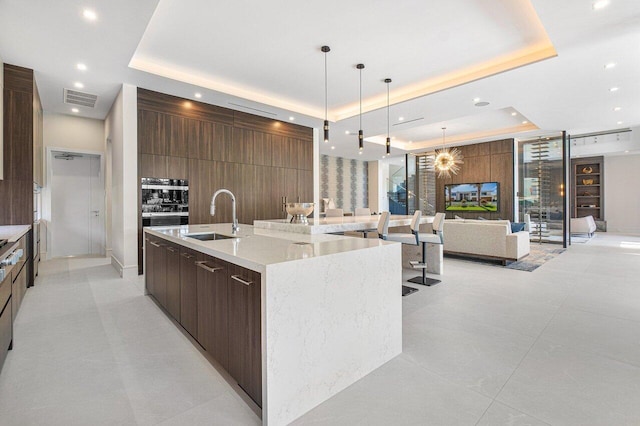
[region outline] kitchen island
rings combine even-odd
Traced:
[[[274,231],[243,224],[236,235],[231,234],[231,224],[145,228],[146,289],[214,358],[262,409],[263,425],[286,425],[402,352],[401,280],[401,245],[374,239],[361,239],[332,235],[316,235]],[[207,240],[215,233],[224,239]]]

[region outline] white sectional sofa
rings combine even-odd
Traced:
[[[509,220],[480,220],[456,219],[454,220],[446,220],[444,224],[444,249],[445,253],[459,254],[482,257],[500,259],[506,263],[507,260],[519,260],[528,255],[530,251],[529,235],[527,231],[512,233]]]

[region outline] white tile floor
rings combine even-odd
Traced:
[[[569,250],[531,273],[447,258],[442,283],[404,298],[404,353],[296,421],[296,425],[639,425],[640,417],[640,238],[599,234],[590,243],[573,245]],[[27,293],[15,326],[15,344],[0,375],[0,425],[84,425],[88,424],[257,425],[261,421],[217,371],[144,293],[141,280],[122,281],[104,259],[74,259],[44,262],[36,286]],[[416,274],[406,270],[406,279]]]

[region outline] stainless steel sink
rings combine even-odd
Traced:
[[[202,234],[185,234],[185,238],[186,237],[192,238],[204,241],[217,240],[221,240],[235,238],[233,237],[219,234],[215,233],[206,233]]]

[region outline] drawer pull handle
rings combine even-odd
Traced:
[[[196,257],[187,253],[181,253],[181,256],[185,257],[186,259],[190,259]]]
[[[194,263],[199,267],[209,272],[216,272],[223,269],[223,267],[213,267],[213,268],[206,265],[206,261],[198,261]]]
[[[174,248],[172,247],[167,247],[167,250],[171,252],[175,252],[174,253],[178,251]]]
[[[239,276],[237,275],[231,275],[231,278],[245,285],[249,286],[253,283],[250,281],[246,281]]]
[[[153,246],[158,248],[162,246],[161,245],[157,243],[149,241],[151,242],[149,243]]]

